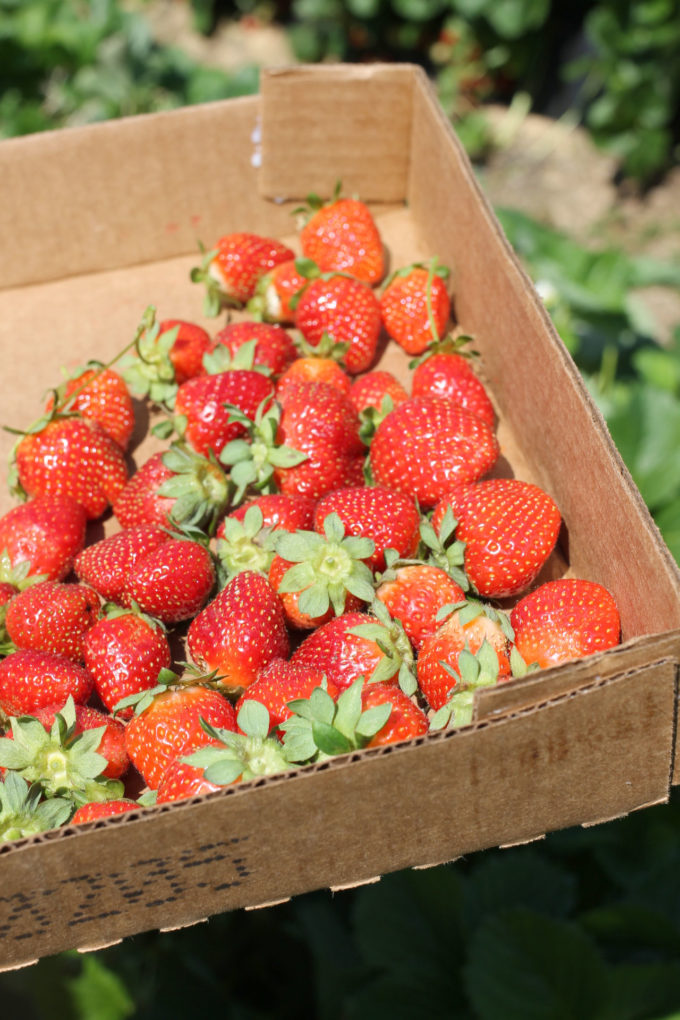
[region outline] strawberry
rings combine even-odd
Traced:
[[[211,782],[205,778],[204,769],[187,763],[178,757],[168,766],[158,786],[156,804],[168,803],[201,795],[223,789],[220,785]],[[203,747],[223,747],[218,740],[208,739]]]
[[[493,681],[511,678],[511,668],[509,656],[511,633],[507,619],[504,614],[476,602],[470,601],[459,606],[448,607],[454,609],[434,634],[424,639],[419,650],[417,665],[418,684],[432,709],[437,710],[445,705],[452,690],[459,684],[460,658],[463,653],[474,656],[484,647],[484,662],[486,673],[494,672]],[[488,665],[487,658],[492,662],[492,669]]]
[[[304,255],[315,262],[322,271],[343,271],[370,285],[378,283],[384,275],[384,257],[382,240],[370,210],[365,203],[355,198],[340,198],[337,190],[330,202],[324,203],[315,195],[309,196],[310,215],[300,233],[300,242]]]
[[[380,310],[378,301],[370,287],[359,280],[340,275],[330,275],[313,279],[301,293],[295,308],[295,324],[309,345],[317,348],[326,334],[337,344],[344,344],[344,363],[347,371],[353,375],[368,370],[375,360],[381,327]]]
[[[445,330],[450,314],[450,301],[443,278],[448,275],[448,270],[432,261],[429,266],[418,264],[406,266],[393,273],[386,282],[380,297],[379,306],[382,323],[388,335],[410,355],[419,355],[434,341],[438,341]]]
[[[307,282],[307,278],[300,273],[298,265],[300,260],[290,259],[276,265],[258,280],[253,297],[248,301],[247,310],[257,319],[277,323],[293,323],[295,315],[294,310],[295,299]]]
[[[257,678],[240,697],[236,704],[237,714],[247,699],[256,700],[268,710],[270,732],[293,714],[287,703],[297,698],[308,698],[314,689],[325,684],[328,693],[333,699],[339,693],[334,685],[327,682],[323,673],[316,669],[296,666],[281,658],[272,660],[259,674]]]
[[[309,532],[297,531],[293,533],[282,531],[276,538],[276,553],[269,569],[269,581],[281,598],[287,622],[296,628],[311,629],[343,613],[359,609],[363,602],[371,601],[373,597],[372,573],[366,562],[373,554],[375,546],[369,538],[345,534],[345,529],[337,513],[329,513],[320,523],[317,531]]]
[[[174,331],[174,339],[169,349],[168,354],[174,369],[175,384],[179,385],[191,378],[204,374],[203,357],[213,349],[214,343],[207,331],[195,323],[176,319],[168,319],[160,322],[159,327],[159,338],[171,331]]]
[[[277,240],[245,232],[238,232],[220,237],[215,249],[204,254],[201,265],[191,271],[192,282],[202,283],[206,286],[205,315],[216,316],[219,312],[222,304],[241,305],[249,300],[254,294],[257,283],[261,276],[278,264],[295,258],[293,251]]]
[[[334,357],[324,357],[320,355],[299,356],[286,370],[280,377],[277,383],[276,392],[279,399],[291,382],[322,382],[335,387],[347,396],[350,392],[351,384],[350,376],[345,372],[338,360]]]
[[[24,779],[15,772],[9,772],[0,784],[0,843],[21,839],[56,828],[67,822],[72,811],[72,806],[67,800],[60,798],[43,799],[42,790],[38,784],[29,785]]]
[[[189,380],[180,386],[175,399],[175,412],[180,418],[180,433],[197,453],[207,456],[212,452],[217,456],[228,442],[245,433],[244,426],[232,418],[232,406],[236,407],[249,418],[253,418],[259,406],[270,401],[274,392],[272,383],[261,373],[247,370],[234,370],[211,375],[205,375]]]
[[[237,692],[249,686],[265,666],[274,658],[287,658],[290,649],[281,600],[264,576],[252,571],[245,571],[236,575],[196,617],[190,624],[187,636],[187,645],[191,659],[206,671],[218,671],[220,686],[228,692]]]
[[[411,668],[412,650],[409,643],[389,625],[366,612],[347,612],[330,620],[307,635],[289,659],[292,665],[321,671],[339,691],[344,691],[361,676],[372,682],[389,680],[403,682],[404,686],[408,686],[404,675]]]
[[[390,412],[377,428],[370,447],[370,464],[375,483],[405,492],[414,497],[423,509],[430,509],[458,482],[475,481],[491,469],[499,456],[498,442],[490,426],[477,416],[444,397],[411,397]]]
[[[37,709],[56,704],[64,704],[70,695],[76,704],[85,704],[93,693],[94,679],[85,668],[61,655],[29,649],[14,651],[0,662],[0,708],[5,714],[15,716],[34,714]]]
[[[427,733],[429,726],[427,717],[414,701],[393,684],[379,683],[370,683],[363,686],[361,699],[364,712],[386,704],[390,704],[390,713],[386,722],[368,741],[365,746],[369,748],[413,739]]]
[[[516,647],[527,663],[537,663],[541,669],[563,662],[583,657],[615,646],[619,643],[621,627],[617,605],[611,593],[599,583],[581,579],[562,579],[546,582],[522,598],[512,610],[511,621],[515,634]]]
[[[95,362],[90,362],[85,370],[78,370],[56,390],[47,402],[45,410],[50,412],[56,403],[58,412],[78,412],[83,418],[96,422],[124,449],[128,447],[135,425],[135,417],[133,403],[123,377],[113,370]]]
[[[155,524],[163,526],[179,525],[202,527],[211,532],[228,505],[228,483],[224,472],[214,456],[206,457],[194,453],[186,444],[175,442],[166,451],[153,454],[131,477],[113,505],[113,511],[121,526],[126,529],[144,524]]]
[[[408,394],[399,380],[390,372],[383,370],[376,369],[354,379],[350,389],[350,399],[359,413],[369,408],[380,410],[386,397],[391,401],[391,408],[395,407],[408,398]]]
[[[414,369],[412,377],[412,396],[437,396],[448,397],[468,410],[475,413],[494,428],[496,418],[494,408],[484,386],[471,367],[470,357],[460,353],[461,341],[467,342],[470,338],[458,338],[454,340],[448,339],[429,346],[423,356]]]
[[[149,691],[140,706],[141,711],[131,719],[126,728],[126,748],[133,763],[151,789],[157,789],[169,765],[176,759],[207,742],[210,738],[201,725],[201,720],[232,731],[237,727],[234,709],[224,696],[211,688],[197,684],[168,686],[151,697]]]
[[[298,357],[295,344],[291,336],[278,325],[261,322],[242,321],[230,323],[214,335],[214,342],[217,347],[224,347],[232,356],[247,343],[254,343],[253,364],[269,368],[274,376],[279,376]]]
[[[81,824],[98,821],[139,809],[139,805],[134,800],[120,799],[99,802],[87,802],[77,809],[70,820],[70,824]]]
[[[313,525],[315,501],[302,496],[298,497],[274,493],[258,497],[244,504],[222,521],[217,532],[216,552],[220,580],[226,581],[242,570],[256,570],[267,576],[275,553],[275,533],[280,530],[293,531],[297,529],[311,530]]]
[[[75,736],[87,730],[104,728],[97,751],[108,763],[101,773],[105,778],[118,779],[125,775],[130,765],[125,745],[125,727],[120,721],[92,707],[78,704],[74,706],[75,720],[73,735]],[[64,706],[53,705],[36,709],[34,715],[48,732],[52,727],[57,714],[63,711]]]
[[[88,630],[83,641],[84,662],[94,681],[96,692],[105,706],[112,712],[118,702],[131,695],[155,687],[161,669],[171,667],[171,653],[167,638],[161,625],[150,617],[109,604],[105,609],[105,615]]]
[[[11,567],[17,568],[21,564],[27,564],[26,577],[44,575],[44,579],[58,581],[64,579],[71,571],[74,558],[84,545],[87,519],[84,508],[69,495],[37,496],[27,502],[15,506],[0,518],[0,553],[6,552]]]
[[[223,537],[226,520],[233,518],[242,522],[246,513],[253,506],[258,506],[263,516],[263,526],[274,529],[284,529],[288,531],[303,530],[312,530],[316,500],[308,496],[296,494],[272,493],[258,496],[245,503],[230,513],[217,529],[217,538]]]
[[[79,662],[83,660],[83,642],[85,633],[99,617],[100,601],[96,592],[86,585],[44,580],[16,594],[7,607],[5,619],[5,627],[10,638],[16,648],[52,652]]]
[[[127,467],[122,449],[99,424],[75,416],[61,417],[57,416],[25,434],[15,447],[15,467],[19,494],[31,496],[70,496],[83,506],[88,519],[99,518],[115,500],[127,481]]]
[[[127,578],[138,562],[168,541],[170,536],[166,530],[158,525],[149,524],[136,526],[114,534],[89,545],[76,556],[74,563],[75,573],[80,580],[89,585],[107,602],[113,602],[123,605],[128,602],[127,587]]]
[[[465,592],[446,571],[438,567],[425,564],[401,565],[397,564],[383,575],[376,591],[376,598],[384,604],[392,616],[401,622],[408,637],[416,650],[420,648],[424,640],[438,630],[441,622],[437,615],[444,606],[461,602],[465,599]]]
[[[379,486],[355,486],[339,488],[324,496],[318,501],[315,512],[315,529],[320,532],[328,514],[335,513],[339,516],[347,535],[367,537],[373,541],[375,549],[366,562],[372,572],[383,570],[385,566],[385,549],[392,548],[402,557],[413,556],[418,548],[420,537],[420,515],[413,499],[404,493]]]
[[[515,595],[527,589],[536,577],[555,547],[561,524],[561,515],[553,500],[539,487],[521,480],[504,478],[481,481],[456,487],[437,504],[432,515],[432,524],[437,532],[446,510],[450,506],[457,522],[456,539],[465,543],[464,558],[465,572],[479,594],[486,597],[499,598]]]

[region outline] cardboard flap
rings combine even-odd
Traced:
[[[304,199],[311,191],[325,197],[331,194],[337,181],[341,181],[344,194],[358,194],[364,201],[401,202],[406,197],[409,166],[414,74],[422,73],[409,65],[377,65],[362,67],[337,65],[268,70],[261,77],[261,168],[258,183],[261,194],[271,198]]]

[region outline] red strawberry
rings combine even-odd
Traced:
[[[545,583],[520,600],[512,610],[511,621],[515,634],[516,647],[528,664],[535,663],[544,668],[611,648],[619,644],[621,625],[617,605],[611,593],[600,584],[582,579],[562,579]]]
[[[361,698],[363,711],[389,703],[391,706],[391,711],[387,721],[364,746],[369,747],[381,746],[415,738],[426,733],[429,727],[427,716],[405,693],[393,684],[379,683],[368,683],[363,685]]]
[[[291,382],[322,382],[335,387],[347,396],[350,392],[351,384],[351,379],[334,357],[308,356],[301,356],[292,362],[277,382],[276,392],[279,399]]]
[[[350,391],[350,398],[359,413],[369,408],[380,410],[386,397],[390,399],[393,408],[408,398],[408,394],[402,385],[391,372],[376,369],[354,379]]]
[[[359,280],[339,275],[318,278],[311,281],[299,296],[295,311],[295,324],[311,347],[318,347],[326,333],[337,344],[347,345],[343,357],[346,370],[353,375],[368,370],[375,360],[381,325],[379,303],[370,287]]]
[[[259,406],[273,396],[273,385],[265,376],[258,372],[246,370],[234,370],[212,375],[205,375],[190,380],[181,385],[175,398],[175,413],[187,419],[181,426],[181,433],[197,453],[208,456],[211,451],[217,456],[228,442],[244,434],[246,428],[239,422],[232,421],[230,405],[236,406],[249,418],[253,419]]]
[[[133,763],[151,789],[157,788],[170,764],[175,760],[195,748],[202,746],[211,739],[199,723],[202,719],[214,726],[233,731],[237,728],[234,708],[222,694],[203,685],[186,685],[167,689],[156,695],[145,709],[131,719],[126,728],[126,745],[128,753]]]
[[[214,336],[215,345],[225,347],[233,357],[244,344],[254,343],[253,364],[269,368],[274,376],[278,376],[298,357],[294,341],[288,333],[278,325],[261,322],[242,321],[230,323]]]
[[[376,591],[376,596],[387,608],[391,616],[399,620],[416,650],[420,648],[424,640],[438,630],[442,621],[436,616],[445,606],[464,601],[466,593],[443,569],[425,564],[397,566],[386,574]]]
[[[0,552],[7,551],[11,566],[16,567],[21,563],[30,563],[28,576],[45,575],[46,580],[63,580],[71,571],[74,558],[84,545],[87,518],[84,508],[69,495],[37,496],[25,503],[15,506],[0,518]]]
[[[264,705],[269,712],[270,731],[293,714],[287,703],[298,698],[308,698],[315,688],[322,686],[325,678],[323,673],[316,669],[296,666],[280,657],[271,661],[260,673],[257,678],[240,697],[236,705],[237,716],[246,699],[254,699]],[[327,691],[332,698],[336,697],[338,692],[334,684],[327,682]]]
[[[171,538],[147,556],[137,561],[126,578],[125,605],[136,604],[143,612],[169,624],[192,618],[204,606],[215,584],[216,576],[211,554],[205,546],[195,541]]]
[[[31,649],[59,654],[76,661],[82,661],[84,635],[99,617],[100,601],[96,592],[86,585],[52,581],[44,581],[33,585],[16,594],[7,607],[5,619],[6,631],[17,649]]]
[[[274,529],[284,529],[289,531],[302,530],[312,530],[316,500],[307,496],[296,494],[272,493],[258,496],[243,504],[227,516],[243,522],[246,512],[253,506],[259,507],[263,516],[263,526]],[[224,520],[217,529],[217,538],[224,537]]]
[[[218,315],[222,303],[241,305],[253,296],[258,281],[262,275],[279,263],[293,259],[294,252],[277,240],[245,232],[237,232],[219,238],[216,248],[205,255],[201,265],[192,271],[191,278],[194,282],[205,283],[207,292],[205,311],[208,315]]]
[[[156,800],[157,804],[167,803],[189,798],[223,789],[220,785],[211,782],[205,778],[203,768],[189,764],[178,757],[168,767],[159,783]],[[217,747],[221,746],[218,740],[208,740],[204,746],[209,747],[213,746]]]
[[[82,505],[89,519],[99,518],[115,500],[127,481],[127,467],[122,449],[98,424],[75,416],[54,418],[37,431],[25,434],[15,448],[16,471],[20,490],[31,496],[70,496]]]
[[[322,532],[323,523],[328,514],[336,512],[344,526],[346,534],[370,538],[375,543],[375,550],[366,562],[372,571],[385,569],[385,549],[390,548],[395,549],[401,558],[415,555],[420,539],[420,515],[413,499],[404,493],[379,486],[355,486],[339,488],[324,496],[318,501],[315,512],[315,530]]]
[[[294,310],[294,299],[308,281],[298,270],[298,260],[290,259],[276,265],[259,279],[253,296],[248,303],[248,311],[257,318],[276,323],[293,323],[295,315]]]
[[[372,215],[366,204],[355,198],[341,198],[336,194],[330,202],[323,204],[313,195],[309,200],[313,212],[300,233],[301,248],[305,256],[315,262],[322,271],[341,271],[349,273],[370,285],[378,283],[384,275],[384,257],[382,240]]]
[[[112,535],[86,547],[75,559],[74,568],[79,579],[92,587],[104,600],[124,605],[127,599],[127,578],[137,562],[147,556],[170,539],[169,533],[160,526],[151,524],[138,526]]]
[[[119,779],[125,774],[131,764],[125,746],[125,727],[120,721],[94,708],[78,704],[75,708],[75,723],[74,736],[89,729],[105,728],[97,750],[106,760],[108,764],[101,774],[108,778]],[[36,709],[34,715],[48,731],[52,727],[57,713],[62,711],[63,706],[53,705]]]
[[[380,312],[383,324],[389,336],[411,355],[417,355],[423,352],[429,344],[440,339],[446,327],[450,313],[450,302],[445,284],[439,273],[447,275],[448,271],[434,263],[429,268],[419,264],[404,267],[392,275],[387,282],[380,297]]]
[[[511,675],[509,655],[510,644],[507,625],[502,615],[478,605],[471,603],[465,607],[454,611],[435,633],[425,639],[420,646],[417,664],[418,683],[431,708],[437,710],[445,705],[452,691],[461,684],[452,672],[461,673],[460,657],[463,652],[473,656],[479,653],[482,646],[493,650],[492,658],[496,671],[496,679],[509,679]]]
[[[251,570],[236,575],[195,618],[190,625],[187,636],[187,646],[193,661],[206,671],[216,670],[220,676],[220,684],[227,691],[236,692],[248,687],[256,678],[259,672],[274,658],[287,658],[289,653],[289,640],[280,599],[267,580]]]
[[[139,809],[139,805],[135,801],[123,799],[87,803],[78,808],[70,820],[70,824],[82,824],[97,821]]]
[[[115,370],[93,363],[85,370],[80,370],[57,390],[57,409],[61,412],[77,412],[84,418],[96,422],[124,449],[128,447],[135,425],[134,407],[124,379]],[[46,411],[51,411],[54,405],[53,395],[47,402]]]
[[[85,704],[92,693],[94,682],[92,677],[85,668],[65,657],[54,653],[31,650],[19,650],[10,654],[0,662],[0,707],[8,716],[33,715],[37,709],[56,704],[64,704],[70,695],[76,704]]]
[[[459,486],[438,502],[431,518],[436,532],[449,505],[457,522],[456,539],[465,543],[464,559],[467,576],[480,595],[492,598],[506,597],[525,591],[536,577],[555,547],[561,524],[561,515],[553,500],[538,486],[516,479],[492,479]]]
[[[210,531],[224,511],[228,502],[228,483],[224,472],[214,458],[196,454],[182,443],[173,443],[168,450],[154,454],[133,474],[113,505],[113,511],[121,526],[126,529],[145,524],[168,526],[172,524],[203,527]]]
[[[448,397],[468,410],[475,413],[493,427],[496,419],[493,406],[484,386],[472,369],[469,358],[457,352],[460,345],[454,341],[447,349],[446,341],[434,347],[433,353],[426,352],[423,360],[415,367],[412,378],[412,396],[435,396]]]
[[[191,378],[204,374],[203,356],[213,349],[214,343],[207,331],[195,323],[176,319],[166,319],[159,324],[159,337],[171,330],[176,330],[176,335],[173,343],[168,353],[175,371],[175,382],[179,385]]]
[[[403,491],[414,497],[423,509],[430,509],[458,482],[475,481],[492,468],[499,454],[498,443],[490,425],[445,397],[411,397],[397,407],[379,424],[371,443],[370,462],[374,480],[377,484]]]
[[[171,665],[171,653],[167,638],[160,625],[151,618],[139,613],[108,607],[106,615],[91,627],[85,636],[83,644],[85,665],[93,677],[96,691],[104,705],[112,712],[118,702],[136,693],[153,688],[157,683],[160,670]]]

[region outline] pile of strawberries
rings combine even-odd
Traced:
[[[191,275],[205,287],[207,314],[234,306],[243,312],[213,335],[192,322],[158,319],[148,308],[133,340],[110,364],[89,363],[51,394],[40,419],[17,438],[9,477],[18,503],[0,520],[0,773],[0,840],[17,839],[45,829],[191,796],[353,750],[418,737],[433,729],[470,724],[475,690],[614,645],[621,639],[617,606],[606,588],[588,579],[537,580],[557,544],[562,520],[550,495],[526,481],[500,476],[495,408],[476,372],[467,337],[454,337],[446,269],[436,262],[399,267],[387,277],[383,242],[367,205],[336,193],[326,204],[312,197],[298,236],[302,258],[277,240],[242,232],[223,237]],[[161,448],[131,472],[128,450],[136,422],[134,398],[146,401]],[[413,357],[409,386],[377,365],[386,344],[396,344]],[[101,519],[113,517],[117,529],[102,539]]]

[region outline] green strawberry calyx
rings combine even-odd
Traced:
[[[235,575],[244,571],[255,571],[267,576],[275,551],[275,533],[271,527],[265,527],[262,511],[259,506],[253,505],[248,508],[242,520],[232,517],[225,517],[223,536],[217,540],[215,548],[219,583],[221,588]]]
[[[278,731],[283,734],[283,747],[285,755],[291,762],[302,763],[321,761],[340,754],[350,753],[364,747],[387,722],[393,706],[388,702],[363,710],[361,697],[365,677],[359,677],[334,701],[322,687],[316,688],[308,699],[295,699],[287,704],[294,714],[279,725]]]
[[[479,351],[469,348],[470,344],[474,343],[474,338],[466,333],[455,336],[451,335],[432,341],[422,353],[409,362],[409,368],[414,369],[435,354],[457,354],[467,359],[471,360],[479,357]]]
[[[444,514],[437,533],[429,520],[425,519],[421,522],[420,531],[421,539],[419,553],[421,561],[444,570],[464,591],[475,590],[472,585],[464,569],[465,543],[456,538],[457,522],[449,505]]]
[[[120,365],[121,373],[131,392],[136,396],[142,398],[147,397],[155,404],[169,408],[173,406],[177,388],[174,366],[170,358],[170,353],[178,334],[179,326],[175,326],[161,333],[160,324],[156,318],[156,309],[150,305],[145,311],[136,332],[132,348],[122,359]]]
[[[375,617],[375,622],[363,623],[349,629],[348,633],[365,638],[376,643],[383,653],[383,657],[368,678],[368,682],[388,682],[397,674],[399,685],[402,691],[410,697],[416,692],[417,686],[414,651],[401,623],[391,616],[386,606],[379,599],[373,599],[368,612]]]
[[[268,493],[276,491],[273,477],[275,469],[284,469],[296,466],[309,458],[307,454],[276,441],[281,417],[281,407],[275,403],[267,408],[267,401],[263,401],[258,408],[254,419],[249,419],[237,406],[229,405],[230,421],[242,424],[247,430],[248,438],[235,439],[225,445],[220,454],[220,461],[230,468],[230,478],[235,487],[233,498],[234,506],[241,502],[247,489],[252,487],[259,492]]]
[[[215,260],[219,253],[217,248],[209,250],[199,241],[198,246],[202,257],[199,265],[191,269],[190,274],[191,282],[203,285],[205,289],[205,293],[203,305],[203,311],[206,317],[213,318],[219,314],[223,306],[241,307],[241,303],[226,293],[222,285],[219,272],[214,265]]]
[[[11,717],[10,722],[12,737],[0,737],[0,765],[18,773],[28,782],[40,788],[45,797],[63,798],[77,806],[90,801],[100,801],[120,798],[123,794],[123,785],[120,781],[104,778],[102,774],[108,765],[107,759],[97,752],[107,727],[103,726],[76,733],[76,718],[74,701],[71,696],[57,715],[49,731],[37,718],[31,716]]]
[[[186,527],[203,527],[212,535],[229,503],[230,489],[226,474],[212,451],[205,457],[193,451],[184,442],[173,442],[162,456],[162,463],[174,474],[160,485],[157,491],[158,496],[175,499],[168,515],[173,523]]]
[[[337,617],[344,612],[348,592],[363,602],[372,602],[374,597],[373,575],[365,561],[373,554],[375,547],[373,540],[364,536],[346,535],[344,526],[338,514],[334,512],[327,515],[323,522],[323,533],[312,531],[281,532],[277,535],[275,547],[277,554],[293,564],[283,576],[278,587],[279,594],[299,594],[298,603],[299,611],[313,618],[323,617],[331,607]]]
[[[222,746],[205,746],[182,758],[183,762],[203,769],[206,780],[221,786],[273,774],[290,769],[291,763],[284,753],[281,742],[274,737],[270,737],[270,719],[268,710],[259,702],[252,699],[245,699],[238,713],[237,722],[241,733],[214,727],[203,718],[199,721],[205,732]]]
[[[272,375],[271,369],[268,365],[257,363],[256,358],[257,339],[252,339],[243,343],[233,352],[224,344],[218,343],[213,350],[205,353],[202,360],[203,366],[209,374],[213,375],[233,370],[247,370],[257,372],[268,377]]]
[[[7,842],[24,838],[59,827],[69,819],[73,810],[73,803],[66,798],[55,797],[48,800],[43,798],[43,790],[39,784],[30,784],[16,771],[8,771],[4,780],[0,785],[0,842]]]

